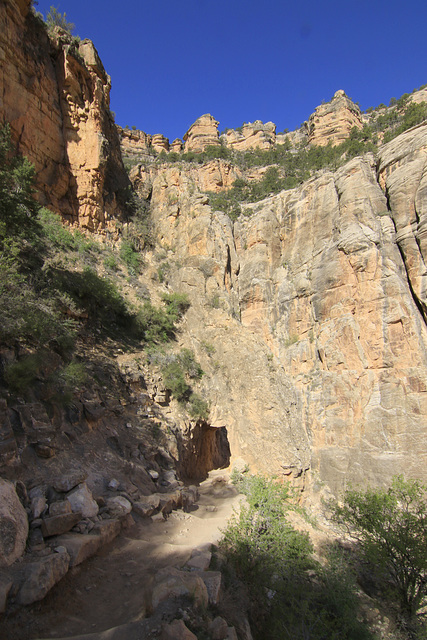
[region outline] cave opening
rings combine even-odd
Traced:
[[[231,454],[226,427],[213,427],[204,421],[198,421],[192,431],[190,439],[184,442],[182,439],[179,445],[179,453],[178,472],[181,479],[190,482],[201,482],[207,478],[210,471],[229,467]]]

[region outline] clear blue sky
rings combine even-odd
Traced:
[[[258,119],[275,122],[278,131],[297,128],[323,100],[329,101],[337,89],[343,89],[363,110],[401,95],[427,82],[427,50],[425,34],[427,22],[427,2],[423,0],[358,0],[309,0],[305,1],[266,0],[262,2],[235,0],[124,0],[117,2],[106,0],[39,0],[37,8],[45,17],[52,3],[76,25],[74,34],[92,39],[112,80],[111,105],[117,124],[134,126],[150,134],[162,133],[171,140],[182,137],[190,125],[202,114],[210,113],[220,122],[219,131]]]

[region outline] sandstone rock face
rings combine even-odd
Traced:
[[[335,93],[331,102],[318,106],[315,111],[310,117],[308,123],[308,137],[310,144],[321,146],[325,146],[330,142],[334,145],[339,144],[349,137],[350,132],[353,127],[362,128],[362,116],[359,107],[352,102],[346,95],[342,89]]]
[[[220,144],[218,130],[218,122],[209,114],[205,114],[196,120],[194,124],[189,129],[184,136],[185,148],[184,147],[185,152],[191,151],[198,152],[202,152],[209,146],[217,146]]]
[[[149,149],[151,145],[152,136],[140,130],[117,127],[123,155],[130,156],[137,155],[142,158],[148,155]]]
[[[170,151],[172,152],[179,153],[182,151],[183,145],[182,140],[178,138],[177,138],[171,143],[170,147]]]
[[[8,566],[24,554],[28,531],[28,519],[25,510],[20,501],[12,483],[6,480],[0,479],[0,567]]]
[[[253,215],[231,223],[227,217],[212,211],[206,199],[195,190],[190,176],[175,168],[164,171],[153,180],[153,217],[160,245],[172,251],[177,264],[170,277],[171,289],[187,292],[192,302],[182,328],[182,342],[192,345],[206,375],[206,391],[211,402],[210,426],[226,426],[233,460],[241,456],[254,469],[291,476],[302,486],[317,486],[318,479],[337,491],[350,482],[382,484],[398,472],[426,480],[424,424],[427,412],[427,364],[425,310],[423,221],[426,206],[425,169],[427,124],[407,132],[381,149],[378,172],[374,156],[354,159],[336,172],[324,171],[301,186],[252,205]]]
[[[241,132],[236,130],[230,129],[224,134],[224,140],[226,146],[239,151],[245,151],[256,148],[265,150],[271,148],[276,143],[276,127],[274,123],[270,122],[264,124],[258,120],[253,123],[244,123]]]
[[[118,135],[109,110],[110,81],[92,43],[86,40],[78,44],[70,36],[59,30],[51,41],[48,37],[45,28],[29,9],[30,1],[12,1],[0,4],[0,20],[3,27],[0,34],[0,48],[2,59],[0,82],[3,88],[3,98],[0,108],[0,120],[10,122],[13,140],[19,151],[35,165],[37,176],[37,185],[42,203],[65,216],[69,221],[94,230],[105,227],[112,216],[120,215],[120,206],[116,194],[128,183],[121,159]]]
[[[154,134],[152,137],[152,146],[154,150],[158,153],[162,151],[168,152],[170,147],[168,138],[167,138],[161,134]]]

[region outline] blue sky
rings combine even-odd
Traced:
[[[425,0],[358,0],[321,0],[301,2],[238,0],[153,0],[149,2],[134,0],[60,0],[56,2],[40,0],[36,8],[46,16],[52,3],[76,25],[74,34],[92,39],[112,80],[111,103],[118,124],[134,126],[150,134],[162,133],[171,140],[182,137],[192,123],[202,114],[210,113],[220,122],[219,129],[239,127],[244,121],[274,121],[278,131],[297,128],[323,100],[329,101],[337,89],[343,89],[363,109],[384,103],[427,82],[427,48],[425,38],[427,7]]]

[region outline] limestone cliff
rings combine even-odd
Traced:
[[[0,50],[1,54],[0,83],[2,90],[0,106],[0,121],[10,123],[14,142],[19,152],[27,156],[36,167],[37,183],[42,203],[59,212],[69,221],[93,230],[105,227],[113,217],[121,217],[120,192],[129,184],[122,163],[119,140],[109,106],[110,80],[92,43],[88,39],[80,43],[59,29],[49,39],[45,27],[30,9],[30,0],[18,2],[9,0],[0,4]]]
[[[208,393],[212,403],[212,424],[227,426],[232,454],[267,472],[291,473],[313,487],[319,479],[337,491],[349,481],[381,483],[400,472],[426,479],[424,426],[427,410],[427,370],[423,238],[427,125],[420,125],[380,149],[378,168],[373,155],[354,159],[334,173],[327,170],[296,189],[286,191],[251,206],[253,215],[232,223],[225,215],[211,210],[207,197],[199,192],[199,177],[180,169],[166,166],[152,180],[152,213],[159,245],[170,252],[168,259],[174,266],[169,277],[170,287],[188,292],[192,301],[181,340],[192,347],[209,373]],[[207,342],[213,346],[215,355],[207,358],[203,345]]]

